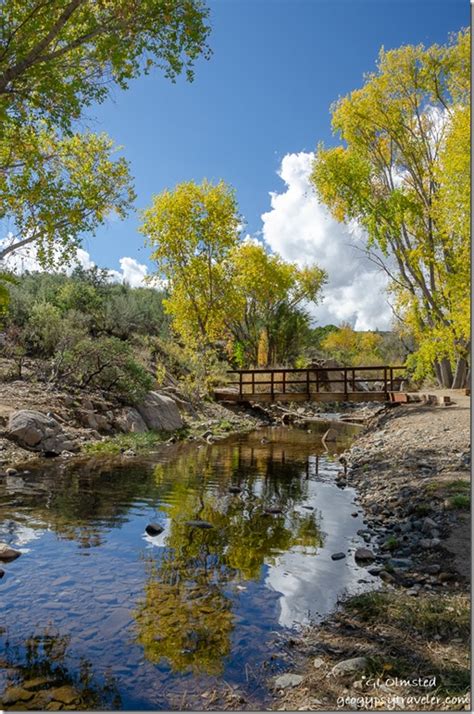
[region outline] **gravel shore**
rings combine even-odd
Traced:
[[[415,403],[384,410],[371,420],[366,430],[341,457],[341,470],[337,478],[341,489],[349,485],[355,488],[366,515],[360,531],[372,556],[364,566],[381,580],[378,591],[344,600],[336,613],[324,622],[309,628],[295,639],[292,673],[300,675],[295,684],[276,689],[273,708],[277,710],[425,710],[429,711],[470,709],[468,695],[470,679],[468,642],[470,625],[470,399],[460,392],[449,392],[453,405],[447,406]]]

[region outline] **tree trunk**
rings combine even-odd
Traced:
[[[437,360],[434,364],[434,369],[436,378],[439,384],[442,385],[442,376],[440,364]]]
[[[453,382],[453,378],[451,366],[449,361],[447,358],[443,358],[440,362],[441,381],[441,385],[445,388],[450,388]]]
[[[466,387],[467,379],[467,374],[468,368],[467,361],[464,357],[459,357],[457,362],[454,377],[452,384],[452,389],[461,389]]]

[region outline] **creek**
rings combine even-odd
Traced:
[[[195,706],[214,688],[236,688],[258,706],[267,702],[269,677],[286,669],[284,639],[289,633],[332,612],[341,596],[373,587],[374,578],[354,562],[353,551],[364,543],[356,530],[363,528],[363,515],[353,488],[338,488],[334,478],[341,467],[336,453],[348,445],[357,429],[343,425],[343,438],[328,454],[320,438],[328,426],[323,423],[306,428],[263,428],[208,445],[177,443],[141,459],[78,458],[67,462],[54,461],[0,481],[0,540],[22,550],[21,558],[4,565],[5,575],[0,581],[0,706],[17,709],[14,689],[24,691],[20,709],[81,709],[161,710]],[[144,531],[148,523],[158,524],[164,531],[153,538]],[[204,521],[213,527],[198,528],[189,521]],[[341,561],[330,558],[337,551],[347,554]]]

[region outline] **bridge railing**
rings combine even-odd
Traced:
[[[282,395],[286,395],[294,393],[304,393],[308,395],[326,391],[347,395],[351,393],[367,391],[368,395],[372,391],[383,392],[387,398],[390,392],[397,391],[400,378],[395,375],[406,370],[405,366],[378,365],[373,366],[343,367],[278,368],[239,369],[227,371],[229,375],[237,375],[238,379],[230,381],[226,384],[238,387],[239,398],[243,398],[265,394],[270,395],[272,399]],[[377,385],[380,389],[370,390],[362,389],[360,383]],[[333,385],[341,385],[336,390]]]

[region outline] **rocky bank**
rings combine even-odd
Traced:
[[[337,478],[341,489],[349,485],[355,488],[366,515],[361,532],[370,553],[359,563],[379,579],[379,591],[343,600],[337,613],[294,638],[287,648],[293,679],[287,677],[282,688],[277,677],[272,682],[275,696],[273,708],[279,710],[337,710],[341,709],[448,710],[470,709],[468,693],[470,680],[469,657],[470,604],[469,600],[470,570],[470,399],[460,392],[450,393],[453,405],[410,404],[384,410],[373,418],[364,432],[341,458],[341,470]]]
[[[65,391],[41,383],[19,380],[0,384],[0,473],[22,468],[23,464],[33,459],[54,457],[69,458],[96,445],[102,445],[106,448],[108,443],[130,434],[132,445],[135,437],[148,434],[156,439],[156,443],[182,438],[209,440],[237,431],[253,428],[261,422],[262,418],[242,410],[233,411],[205,399],[196,405],[158,390],[149,392],[139,404],[129,406],[108,398],[101,392]],[[129,451],[133,456],[133,449],[121,448]]]

